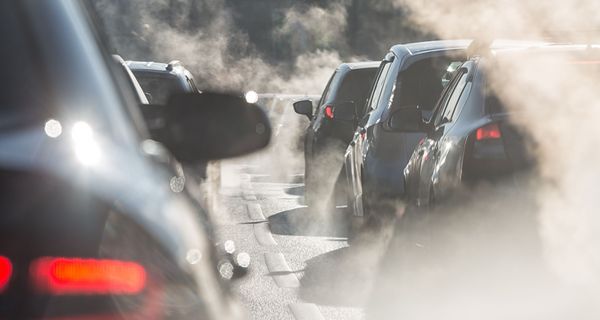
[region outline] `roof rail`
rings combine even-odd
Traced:
[[[172,60],[172,61],[168,63],[166,69],[167,71],[171,71],[176,67],[182,67],[182,65],[180,61],[178,60]]]

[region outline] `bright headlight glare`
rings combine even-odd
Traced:
[[[100,149],[94,137],[93,129],[86,122],[80,121],[74,124],[71,131],[71,136],[73,140],[76,157],[83,165],[95,165],[100,161],[101,155]]]
[[[245,93],[245,98],[247,102],[253,104],[257,102],[259,97],[258,98],[258,94],[254,91],[249,91]]]

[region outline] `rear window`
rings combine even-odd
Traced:
[[[162,74],[134,71],[136,77],[144,92],[150,95],[150,103],[155,104],[166,104],[171,94],[186,92],[184,85],[176,76],[169,74]]]
[[[335,102],[353,101],[357,105],[364,105],[368,97],[373,82],[377,72],[377,68],[372,68],[370,69],[365,69],[353,70],[349,72],[342,82],[337,95],[335,98]]]

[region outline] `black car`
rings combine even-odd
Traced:
[[[535,143],[515,120],[518,114],[505,106],[506,97],[498,94],[499,90],[490,83],[490,73],[497,69],[497,61],[510,60],[519,61],[522,54],[530,60],[551,61],[556,65],[532,66],[531,62],[529,68],[551,69],[558,73],[564,65],[569,64],[592,73],[592,77],[597,77],[598,67],[598,50],[581,46],[537,45],[514,52],[514,50],[495,50],[495,55],[483,54],[477,55],[462,65],[435,108],[434,114],[430,121],[409,124],[401,119],[420,119],[419,110],[409,109],[391,117],[399,119],[394,125],[399,127],[400,131],[423,132],[425,137],[416,148],[404,171],[409,203],[418,206],[427,206],[434,203],[439,203],[456,193],[459,188],[485,181],[495,181],[508,179],[535,166],[536,160],[532,153]],[[547,86],[553,85],[557,80],[550,78],[544,80]],[[528,95],[527,89],[521,88],[519,93],[523,98]],[[580,84],[580,89],[587,90],[592,84]]]
[[[75,318],[124,318],[147,319],[170,318],[218,319],[239,318],[240,310],[217,271],[217,254],[204,225],[209,223],[207,215],[198,209],[181,184],[160,160],[167,149],[183,162],[239,155],[265,145],[269,139],[269,127],[264,113],[241,97],[206,93],[173,96],[169,105],[160,112],[164,118],[165,128],[148,133],[129,82],[105,49],[100,30],[95,27],[95,16],[88,2],[63,0],[51,1],[0,1],[0,28],[4,36],[0,59],[7,62],[0,92],[2,119],[0,123],[0,183],[2,187],[2,214],[0,218],[0,319]],[[218,139],[228,148],[211,144],[222,128],[230,133]],[[264,134],[256,134],[256,125],[265,126]]]
[[[360,121],[353,138],[345,153],[345,168],[348,184],[348,204],[353,213],[353,217],[369,217],[387,210],[386,205],[390,202],[400,198],[404,195],[403,169],[419,140],[425,135],[418,132],[397,132],[391,129],[391,115],[400,110],[407,108],[418,108],[425,116],[430,113],[455,68],[466,59],[466,49],[471,41],[455,40],[453,41],[436,41],[405,44],[393,46],[382,62],[368,100],[365,115]]]
[[[338,177],[346,178],[340,174],[343,164],[343,153],[351,139],[357,123],[364,113],[364,106],[380,62],[358,62],[356,63],[343,63],[333,73],[314,111],[312,102],[308,100],[302,100],[294,103],[294,108],[297,113],[307,116],[311,121],[306,131],[304,140],[305,160],[305,200],[310,207],[318,203],[328,203],[333,191],[336,184],[344,186],[346,180],[339,180]]]

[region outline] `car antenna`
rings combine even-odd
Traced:
[[[178,60],[173,60],[167,64],[166,70],[168,71],[172,71],[175,67],[180,66],[181,66],[181,62]]]

